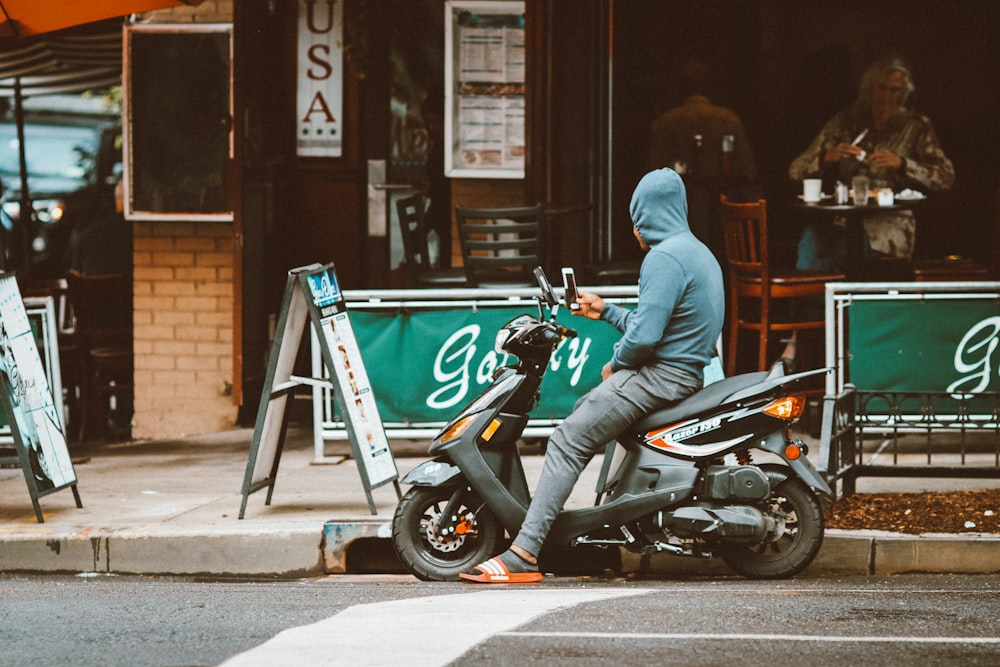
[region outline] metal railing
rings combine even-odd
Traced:
[[[840,395],[825,397],[821,437],[820,469],[837,495],[847,496],[855,492],[857,479],[863,477],[1000,478],[1000,393],[954,394],[930,392],[860,392],[848,384]]]
[[[826,292],[826,364],[836,371],[827,376],[822,425],[820,467],[836,493],[839,487],[844,495],[853,494],[859,477],[1000,478],[1000,396],[994,375],[970,374],[971,355],[992,353],[1000,309],[1000,282],[947,281],[920,283],[829,283]],[[976,358],[978,371],[996,362]]]

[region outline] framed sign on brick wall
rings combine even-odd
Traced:
[[[123,42],[125,75],[123,79],[123,126],[125,217],[131,220],[232,220],[232,207],[228,199],[228,165],[233,154],[232,119],[232,30],[230,24],[142,24],[127,27]]]

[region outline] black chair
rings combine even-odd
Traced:
[[[76,316],[76,332],[80,374],[80,420],[78,436],[81,441],[91,436],[106,436],[113,397],[116,415],[120,415],[119,426],[127,428],[132,416],[133,394],[133,365],[132,274],[87,275],[71,270],[67,275],[70,299]]]
[[[456,205],[456,221],[468,287],[489,287],[536,286],[533,270],[542,263],[544,208],[542,204],[526,207],[496,208],[472,208]]]
[[[424,217],[425,209],[425,199],[420,193],[398,199],[396,205],[399,220],[407,274],[412,287],[445,288],[464,287],[466,283],[465,271],[461,268],[433,268],[429,262],[428,231]],[[442,255],[451,249],[441,248]]]

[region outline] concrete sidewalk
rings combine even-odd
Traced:
[[[0,469],[0,572],[134,573],[171,575],[293,577],[354,572],[402,572],[390,546],[390,523],[397,499],[392,483],[372,490],[378,514],[371,515],[361,478],[346,443],[327,443],[324,462],[314,462],[311,429],[291,429],[281,458],[271,505],[265,505],[267,489],[249,495],[244,519],[238,519],[252,430],[238,430],[177,440],[102,445],[72,452],[83,508],[77,508],[69,488],[39,499],[45,521],[37,523],[21,468]],[[994,572],[1000,570],[1000,535],[982,534],[909,536],[879,532],[828,531],[822,550],[806,574],[822,575],[912,572]],[[732,574],[720,560],[705,561],[662,555],[639,557],[622,551],[620,572],[654,576]],[[941,480],[861,479],[858,492],[942,490],[1000,485],[1000,480]],[[427,457],[425,441],[392,441],[400,477]],[[571,507],[592,505],[598,465],[589,465],[567,506]],[[523,459],[530,484],[537,478],[543,457],[528,449]]]

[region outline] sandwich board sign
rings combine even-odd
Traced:
[[[0,403],[10,426],[18,462],[23,471],[38,523],[45,522],[37,499],[68,487],[71,488],[77,507],[83,507],[76,484],[77,480],[67,445],[66,433],[58,406],[54,400],[26,310],[14,273],[0,274]]]
[[[270,356],[251,446],[243,488],[243,497],[239,518],[244,518],[248,495],[263,488],[268,489],[265,505],[270,503],[288,425],[288,401],[296,390],[305,385],[332,388],[344,416],[353,455],[361,476],[371,513],[377,514],[371,490],[392,481],[398,497],[401,496],[396,465],[381,421],[377,404],[363,362],[333,265],[312,264],[289,272],[281,311]],[[330,379],[295,376],[292,372],[309,323],[316,333],[325,366],[332,369]]]

